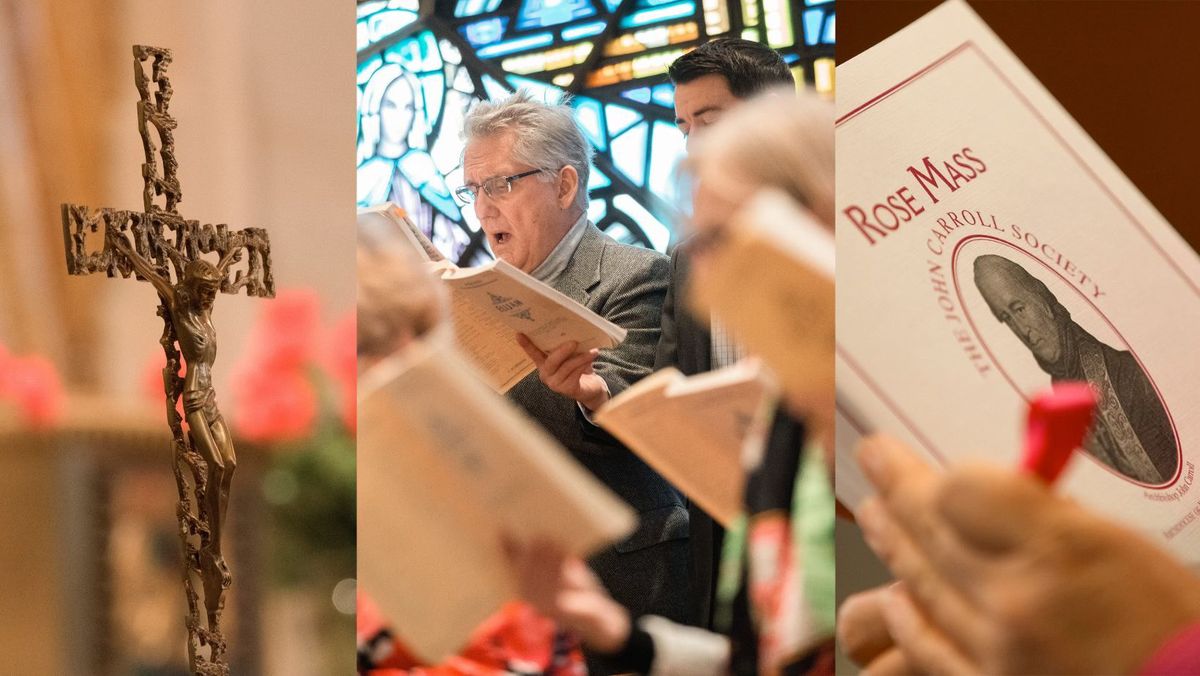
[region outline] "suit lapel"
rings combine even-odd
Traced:
[[[593,224],[589,223],[577,248],[557,282],[556,287],[559,291],[586,306],[590,298],[590,292],[600,281],[600,270],[606,238]]]

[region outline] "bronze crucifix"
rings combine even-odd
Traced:
[[[167,110],[173,90],[165,73],[172,59],[169,49],[134,45],[134,75],[139,94],[138,123],[146,158],[141,170],[145,182],[143,212],[62,204],[62,216],[68,271],[75,276],[104,271],[109,277],[136,275],[138,279],[150,281],[158,292],[164,329],[160,342],[168,358],[163,373],[167,419],[174,438],[174,471],[179,494],[177,514],[184,555],[183,579],[188,606],[189,659],[194,675],[228,675],[227,645],[219,627],[225,592],[232,580],[221,550],[221,536],[236,459],[229,429],[218,409],[211,373],[216,355],[216,334],[210,314],[217,292],[237,294],[244,288],[249,296],[274,297],[269,238],[265,230],[254,227],[232,232],[226,225],[212,225],[184,219],[175,208],[181,198],[172,132],[178,125]],[[201,583],[207,623],[202,626],[194,577]],[[103,244],[88,252],[88,238],[103,228]],[[243,269],[233,270],[244,256],[247,260]],[[176,409],[182,399],[183,419]],[[205,260],[204,254],[212,254],[216,261]]]

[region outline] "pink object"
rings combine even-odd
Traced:
[[[1097,397],[1089,385],[1083,381],[1055,384],[1053,389],[1038,396],[1030,405],[1026,433],[1025,449],[1020,468],[1040,478],[1048,485],[1054,483],[1065,467],[1073,451],[1081,445],[1091,424]]]
[[[1185,627],[1161,645],[1137,673],[1142,676],[1193,676],[1200,673],[1200,620]]]

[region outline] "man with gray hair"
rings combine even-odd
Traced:
[[[516,338],[539,368],[506,394],[549,430],[576,458],[639,513],[639,527],[628,539],[594,556],[589,563],[615,598],[637,615],[651,613],[677,619],[683,614],[687,587],[687,513],[679,494],[629,450],[585,419],[609,397],[609,393],[623,390],[650,372],[659,336],[659,318],[669,276],[669,260],[657,252],[616,242],[587,221],[587,187],[592,152],[567,105],[545,105],[522,91],[503,101],[480,101],[465,118],[464,185],[455,191],[458,198],[473,205],[492,250],[498,257],[559,291],[628,331],[626,339],[612,350],[579,352],[572,341],[544,353],[523,336]]]

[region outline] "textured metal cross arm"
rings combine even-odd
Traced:
[[[113,242],[117,238],[123,238],[144,258],[152,263],[163,277],[174,282],[179,280],[187,263],[210,253],[218,261],[240,250],[244,263],[230,267],[221,285],[221,292],[235,294],[243,291],[249,296],[274,297],[275,289],[271,266],[269,233],[259,227],[233,231],[223,224],[202,224],[165,211],[141,212],[62,204],[62,217],[67,268],[71,275],[84,275],[101,272],[110,277],[128,277],[135,274],[132,264]]]

